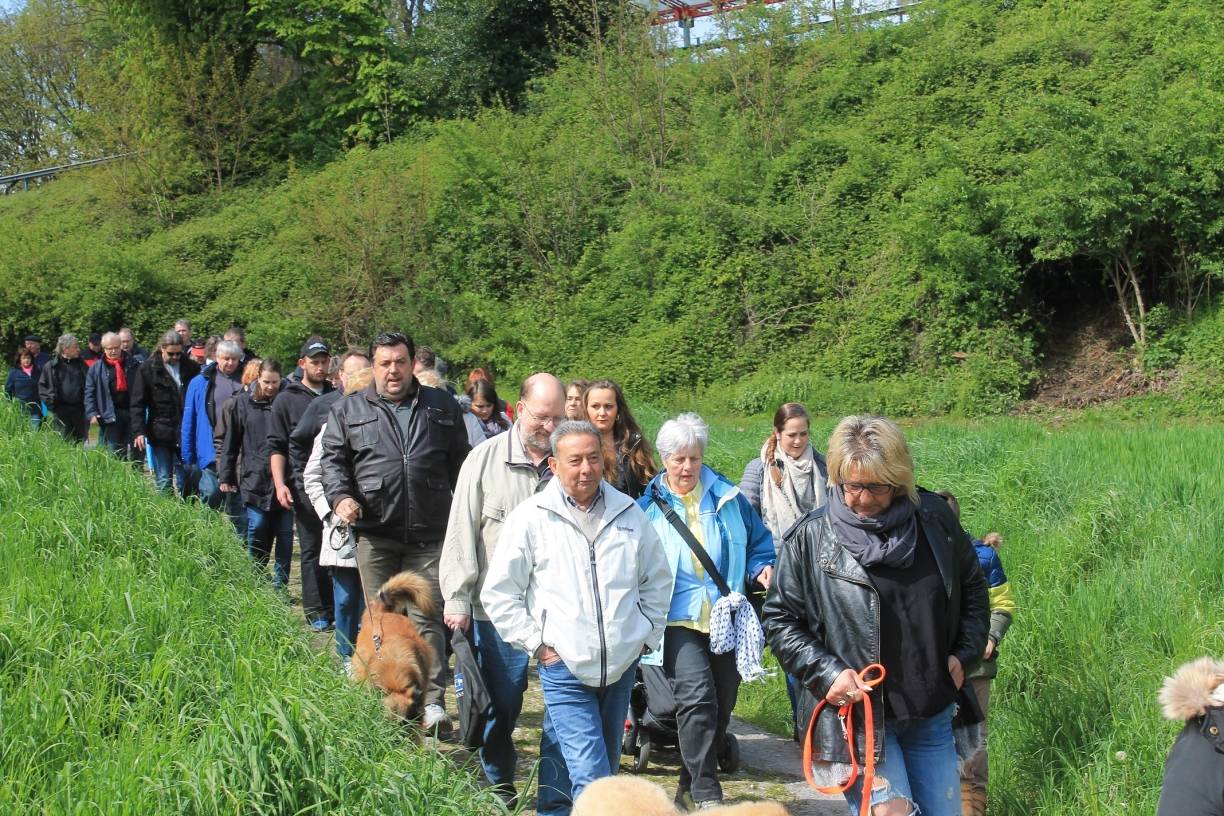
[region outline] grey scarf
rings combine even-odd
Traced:
[[[914,503],[906,496],[899,496],[880,517],[872,518],[860,517],[846,505],[841,484],[829,487],[828,515],[834,532],[843,545],[864,568],[880,563],[893,568],[907,568],[912,564],[917,544],[918,532]]]

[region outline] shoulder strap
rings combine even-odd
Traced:
[[[705,549],[697,540],[689,528],[678,516],[673,508],[661,497],[656,489],[651,489],[651,499],[660,509],[666,518],[673,526],[697,558],[706,572],[713,580],[721,595],[726,596],[731,594],[730,588]]]

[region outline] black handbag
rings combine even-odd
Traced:
[[[485,727],[492,714],[492,701],[468,633],[460,629],[452,631],[451,646],[455,658],[454,685],[459,717],[459,727],[462,744],[469,749],[477,749],[483,745]]]

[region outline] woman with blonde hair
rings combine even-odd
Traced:
[[[769,645],[785,670],[800,682],[800,723],[807,723],[821,698],[827,701],[808,736],[813,741],[814,772],[826,785],[839,785],[849,780],[852,758],[875,765],[875,784],[864,794],[862,777],[852,781],[844,795],[853,813],[859,813],[866,794],[873,816],[960,816],[958,759],[952,725],[966,674],[981,658],[988,634],[990,614],[986,583],[970,540],[944,499],[916,487],[912,457],[901,430],[892,421],[876,416],[848,416],[841,421],[828,441],[828,502],[801,520],[783,543],[775,581],[764,606],[764,626]],[[866,757],[862,717],[854,717],[854,732],[846,733],[838,708],[859,703],[869,693],[875,702],[874,757]],[[866,682],[867,667],[882,664],[885,677],[879,686]]]

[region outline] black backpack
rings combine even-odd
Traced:
[[[463,745],[471,750],[482,747],[486,724],[492,713],[492,702],[469,635],[459,628],[452,632],[451,645],[455,659],[454,686],[459,716],[460,735]]]

